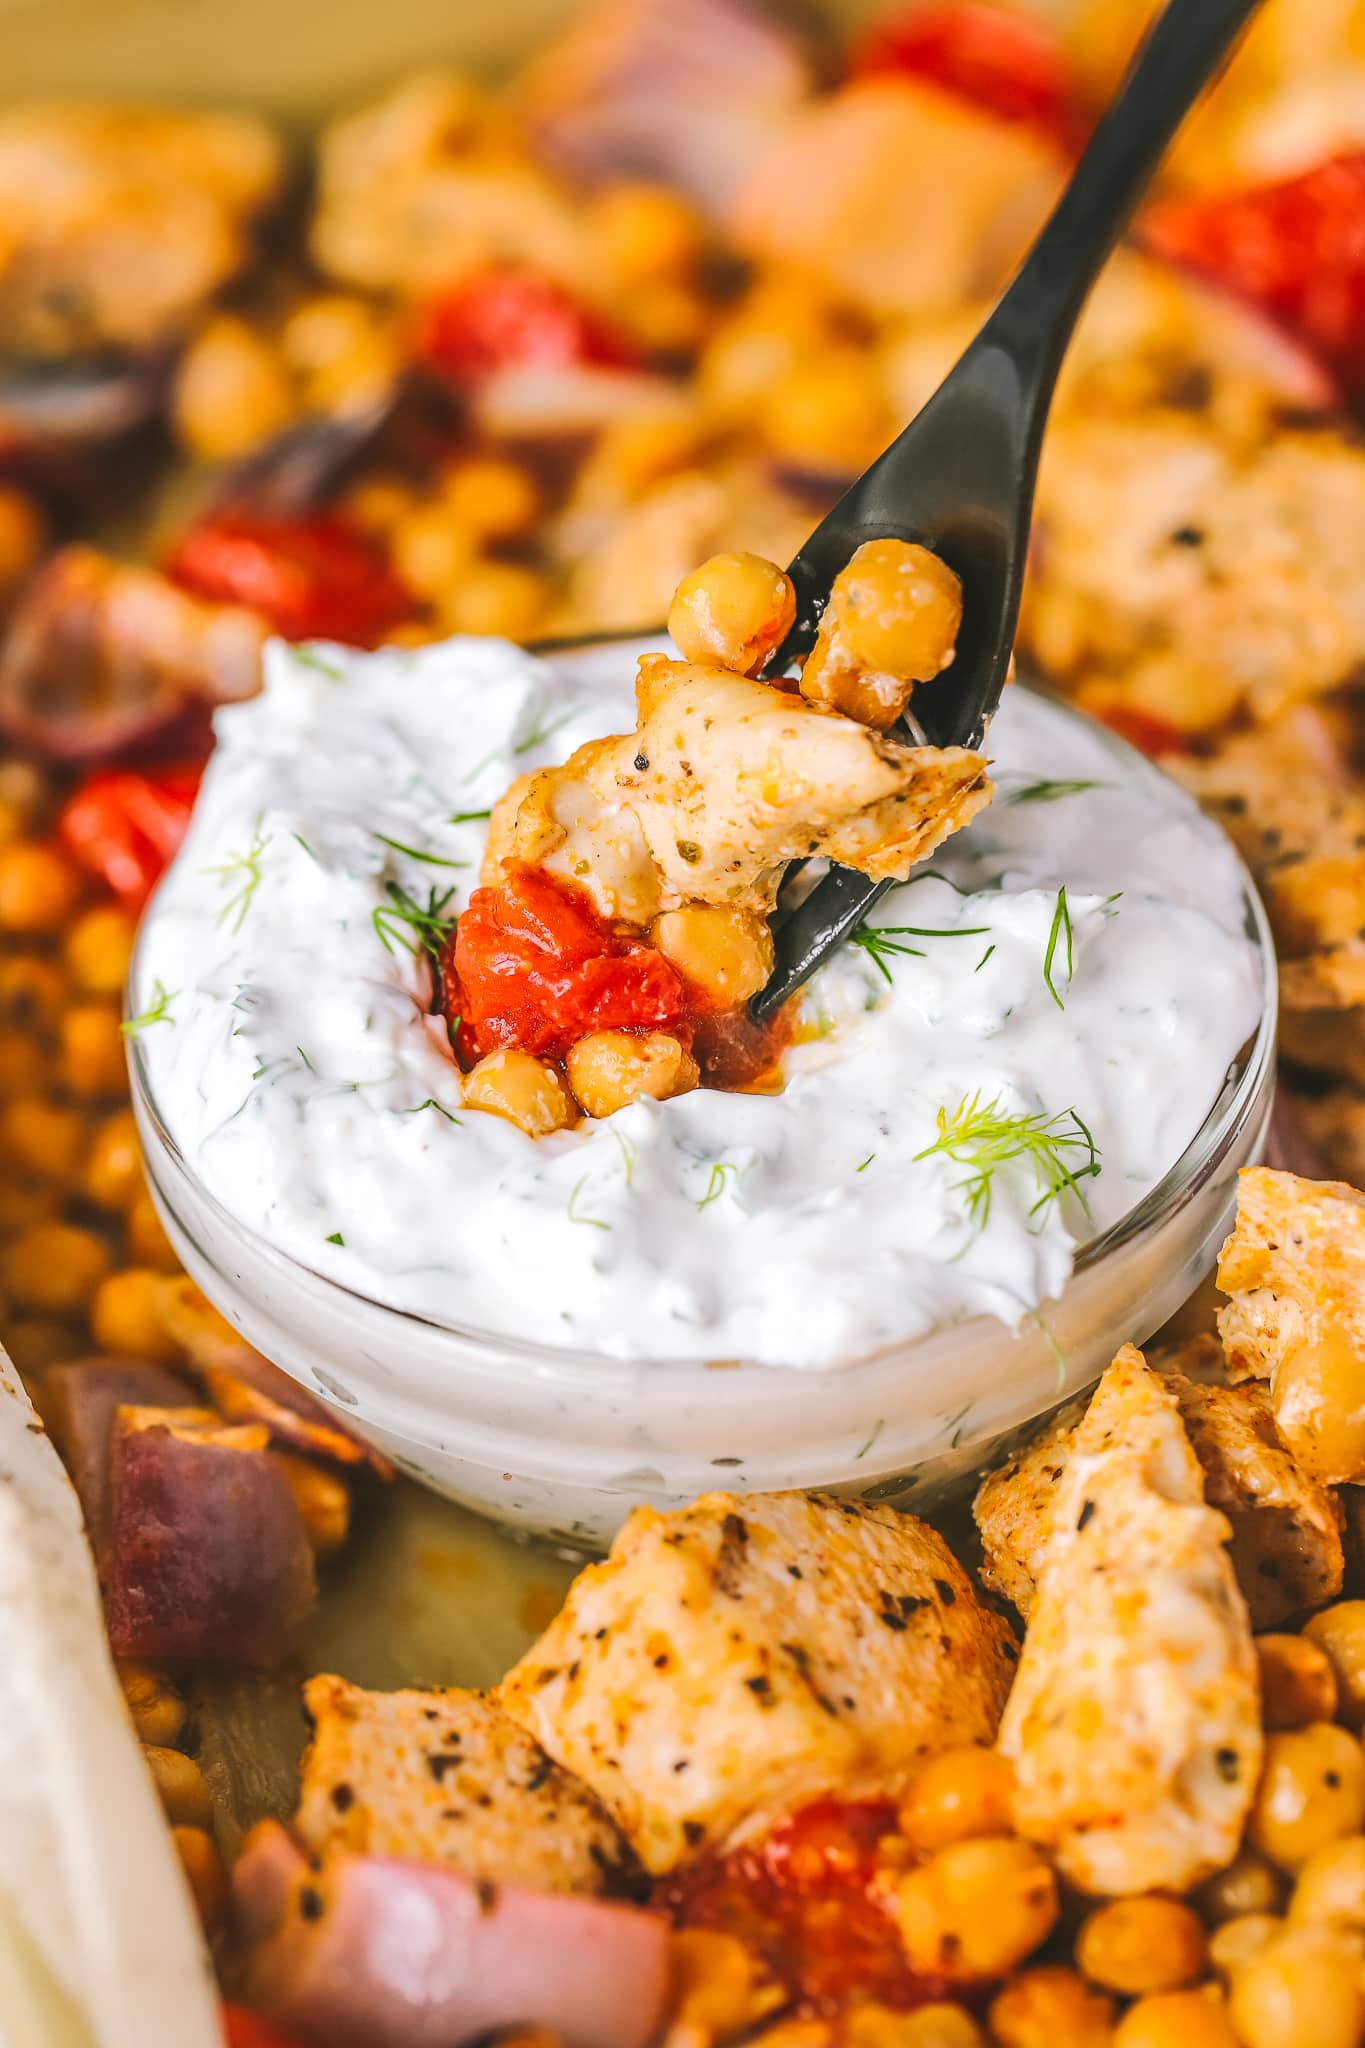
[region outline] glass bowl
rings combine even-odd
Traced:
[[[694,1358],[637,1362],[510,1339],[391,1308],[309,1269],[232,1216],[197,1177],[164,1124],[137,1039],[130,1041],[132,1093],[153,1197],[185,1269],[244,1336],[417,1479],[480,1513],[580,1550],[604,1547],[634,1504],[678,1507],[707,1489],[820,1488],[905,1506],[944,1500],[1057,1403],[1092,1384],[1124,1341],[1145,1341],[1208,1276],[1232,1220],[1237,1170],[1259,1158],[1273,1101],[1276,1016],[1276,960],[1264,913],[1249,877],[1245,882],[1245,927],[1260,955],[1265,1001],[1259,1027],[1239,1052],[1210,1111],[1171,1170],[1117,1223],[1079,1248],[1068,1286],[1014,1330],[980,1316],[824,1371]],[[1117,773],[1155,777],[1159,770],[1108,733]],[[622,660],[621,645],[580,658]],[[1054,703],[1054,716],[1071,722],[1080,714]]]

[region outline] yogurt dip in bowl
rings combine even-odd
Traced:
[[[217,746],[189,835],[149,912],[134,961],[129,1002],[134,1093],[154,1193],[186,1267],[248,1338],[422,1479],[487,1513],[585,1545],[605,1541],[636,1500],[676,1505],[706,1487],[835,1486],[902,1501],[974,1469],[1000,1437],[1095,1378],[1123,1338],[1150,1333],[1204,1275],[1228,1223],[1236,1168],[1255,1155],[1270,1103],[1274,1030],[1273,958],[1259,905],[1231,846],[1183,794],[1118,740],[1025,688],[1009,691],[990,734],[996,802],[876,908],[871,926],[808,986],[778,1095],[697,1090],[538,1139],[465,1104],[424,947],[475,887],[488,809],[514,777],[632,721],[633,646],[616,644],[540,660],[500,642],[467,640],[417,652],[272,647],[265,694],[219,714]]]

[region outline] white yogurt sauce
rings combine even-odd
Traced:
[[[877,960],[851,945],[810,984],[804,1013],[821,1034],[791,1050],[780,1096],[696,1092],[535,1141],[500,1119],[464,1108],[442,1021],[429,1015],[429,973],[399,925],[391,950],[375,927],[391,880],[424,904],[433,886],[457,910],[476,883],[486,810],[516,774],[563,758],[586,738],[633,727],[631,658],[609,655],[571,674],[499,641],[467,639],[419,652],[269,648],[265,694],[217,714],[217,743],[186,843],[150,909],[131,998],[153,1101],[192,1171],[233,1216],[305,1265],[387,1305],[472,1329],[632,1358],[737,1358],[821,1370],[982,1311],[1012,1324],[1063,1288],[1077,1244],[1121,1218],[1177,1160],[1204,1118],[1262,1007],[1261,972],[1243,921],[1244,877],[1228,844],[1180,792],[1154,775],[1120,769],[1104,739],[1076,725],[1058,755],[1056,722],[1020,691],[1008,692],[991,734],[997,802],[874,913],[878,926],[935,928]],[[932,1152],[937,1116],[974,1095],[1013,1114],[1076,1112],[1094,1137],[1102,1170],[1081,1182],[1090,1215],[1069,1195],[1043,1204],[1027,1158],[996,1172],[984,1228],[967,1213],[964,1164]],[[1070,976],[1064,930],[1044,967],[1064,885],[1072,933]]]

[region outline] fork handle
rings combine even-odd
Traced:
[[[980,339],[998,344],[1029,373],[1034,397],[1046,399],[1085,297],[1197,94],[1213,76],[1261,0],[1170,0],[1132,61],[1117,94],[1096,127],[1068,185],[1024,263],[988,321]]]

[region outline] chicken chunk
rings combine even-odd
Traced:
[[[874,877],[906,877],[913,865],[989,803],[992,790],[981,755],[965,749],[908,747],[775,687],[724,671],[653,656],[642,659],[637,688],[639,721],[636,733],[587,743],[563,765],[532,776],[517,803],[499,807],[488,842],[482,879],[495,883],[509,864],[542,865],[589,889],[603,914],[641,924],[658,911],[688,900],[769,910],[786,862],[822,854]]]
[[[1206,1502],[1226,1514],[1232,1533],[1228,1552],[1255,1629],[1273,1628],[1293,1614],[1337,1596],[1343,1581],[1341,1516],[1332,1492],[1296,1466],[1278,1437],[1267,1392],[1258,1382],[1229,1386],[1221,1347],[1213,1337],[1199,1337],[1150,1363],[1173,1394],[1203,1474]],[[986,1554],[982,1578],[1028,1617],[1046,1554],[1056,1503],[1086,1403],[1069,1403],[1037,1438],[981,1484],[973,1507]]]
[[[324,1857],[333,1851],[450,1865],[482,1881],[564,1892],[598,1892],[619,1887],[632,1862],[618,1831],[592,1795],[555,1764],[534,1739],[484,1694],[462,1690],[369,1692],[331,1674],[309,1681],[304,1698],[315,1732],[305,1759],[295,1831],[310,1850]]]
[[[559,1617],[504,1681],[499,1696],[509,1712],[600,1797],[651,1874],[666,1873],[690,1856],[756,1837],[781,1816],[829,1792],[854,1800],[898,1790],[927,1752],[992,1738],[1013,1670],[1014,1644],[1007,1624],[982,1606],[967,1576],[935,1531],[888,1508],[800,1494],[710,1495],[671,1515],[637,1508],[604,1561],[580,1574]]]
[[[1073,1441],[1016,1681],[1004,1713],[999,1742],[1016,1771],[1015,1823],[1021,1833],[1048,1849],[1062,1874],[1084,1892],[1123,1896],[1156,1888],[1186,1889],[1232,1860],[1256,1787],[1262,1744],[1256,1662],[1248,1617],[1226,1552],[1229,1523],[1203,1500],[1203,1478],[1174,1395],[1133,1347],[1125,1347],[1105,1374]]]
[[[1221,1252],[1217,1281],[1230,1298],[1218,1319],[1232,1368],[1247,1375],[1268,1376],[1277,1429],[1299,1464],[1329,1484],[1365,1478],[1365,1196],[1343,1183],[1313,1181],[1267,1168],[1249,1168],[1240,1173],[1236,1226]]]

